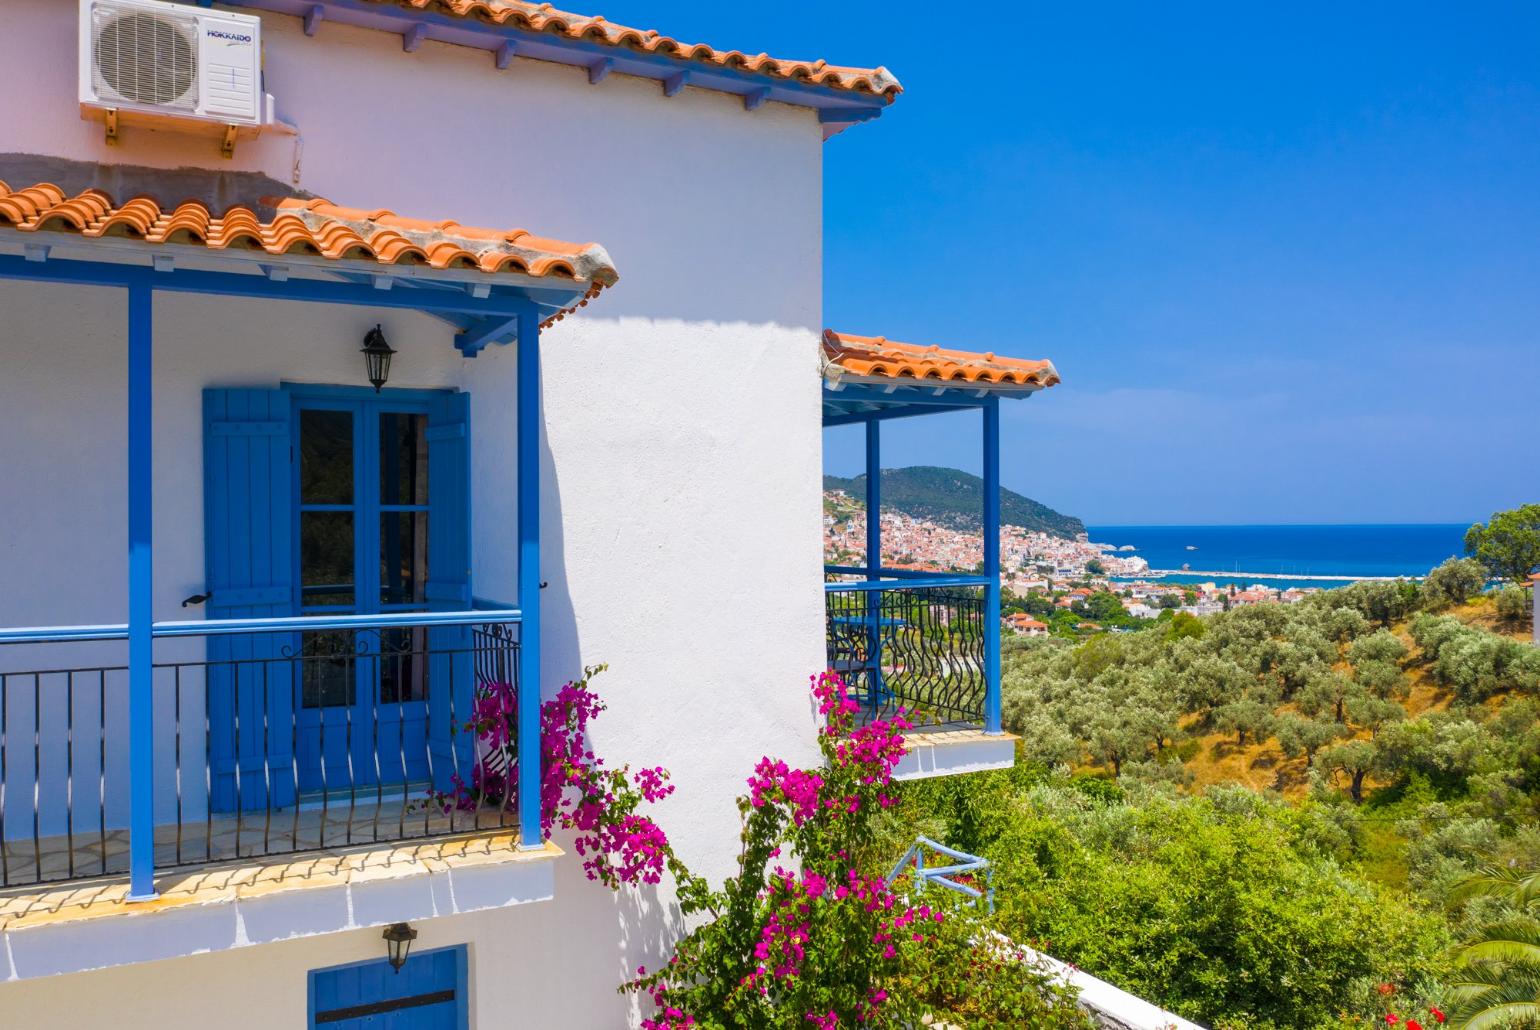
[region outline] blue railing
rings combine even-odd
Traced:
[[[154,870],[355,845],[392,842],[523,824],[525,799],[505,789],[483,789],[474,803],[456,785],[491,787],[488,757],[477,753],[474,735],[464,732],[476,693],[496,685],[519,687],[521,614],[507,608],[495,611],[157,623],[150,741],[153,829],[148,840],[131,826],[134,780],[129,670],[118,625],[0,631],[0,673],[0,888],[127,873],[136,854],[146,852]],[[517,745],[538,750],[538,720],[518,726]]]
[[[924,836],[919,836],[905,854],[895,865],[888,878],[891,883],[912,867],[916,887],[922,889],[928,885],[934,885],[974,899],[975,903],[981,899],[985,900],[988,912],[994,913],[993,869],[987,859],[950,848]],[[927,852],[934,852],[952,861],[926,865]],[[982,874],[984,887],[978,887],[975,881]]]
[[[882,569],[876,578],[867,578],[865,568],[826,565],[827,577],[845,577],[825,584],[827,666],[844,677],[869,718],[889,717],[903,707],[908,718],[920,726],[952,725],[981,726],[993,732],[999,731],[998,713],[999,665],[997,634],[993,648],[987,624],[989,581],[986,577]]]

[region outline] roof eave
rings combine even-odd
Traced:
[[[824,373],[824,389],[837,393],[849,387],[868,387],[877,388],[893,396],[895,401],[901,400],[905,392],[916,392],[935,397],[953,396],[978,399],[991,395],[1003,397],[1028,397],[1057,383],[1040,384],[1036,383],[1019,384],[1011,382],[999,383],[883,376],[863,376],[843,371],[831,363]]]
[[[328,21],[399,34],[415,50],[425,39],[488,51],[500,69],[518,60],[531,59],[584,68],[595,85],[611,73],[656,80],[666,96],[674,96],[686,86],[740,96],[747,110],[754,110],[770,101],[817,110],[825,140],[854,124],[876,119],[903,89],[896,79],[881,93],[810,83],[774,75],[708,64],[697,60],[643,52],[628,47],[571,38],[425,10],[416,10],[365,0],[224,0],[224,4],[303,18],[311,35]],[[212,0],[198,0],[201,6],[209,6]]]

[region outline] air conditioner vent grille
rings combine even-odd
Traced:
[[[112,95],[132,103],[195,110],[198,102],[198,56],[196,19],[178,19],[155,13],[99,7],[95,10],[93,61],[98,90],[104,97]]]

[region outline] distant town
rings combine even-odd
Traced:
[[[1009,525],[1001,525],[1001,579],[1005,627],[1021,636],[1081,636],[1101,631],[1124,632],[1169,613],[1202,616],[1246,605],[1296,602],[1322,589],[1317,586],[1277,589],[1259,583],[1243,587],[1213,583],[1171,583],[1148,578],[1149,564],[1130,547],[1090,541],[1085,533],[1069,538]],[[982,533],[956,529],[897,512],[882,513],[883,566],[889,569],[944,572],[973,572],[983,567]],[[864,564],[866,512],[862,501],[839,489],[824,494],[824,550],[826,564],[853,566]]]

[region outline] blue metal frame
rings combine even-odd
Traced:
[[[836,582],[824,584],[826,593],[857,591],[878,591],[911,588],[940,587],[967,587],[988,586],[989,581],[986,577],[957,575],[938,574],[927,577],[906,577],[900,581],[873,579],[857,582]]]
[[[898,878],[907,866],[914,864],[916,886],[922,890],[927,884],[933,884],[977,900],[985,898],[988,912],[992,914],[994,910],[993,870],[990,862],[985,858],[969,854],[950,848],[924,836],[919,836],[905,854],[894,866],[888,878],[890,882]],[[981,891],[968,885],[956,882],[951,876],[983,872],[986,879],[986,889]],[[926,850],[934,851],[955,860],[953,864],[927,867],[925,863]]]
[[[202,620],[163,621],[152,623],[152,639],[163,639],[238,634],[298,631],[419,627],[424,626],[459,626],[521,623],[523,614],[515,606],[486,602],[486,606],[458,612],[421,612],[397,614],[287,617]],[[128,624],[109,624],[56,627],[25,627],[0,629],[0,645],[39,643],[62,643],[129,640]]]

